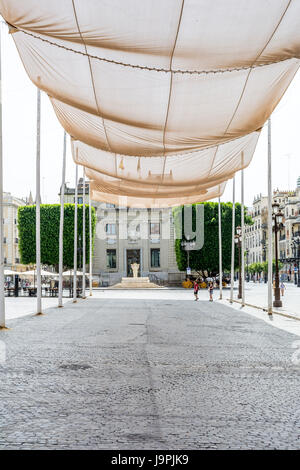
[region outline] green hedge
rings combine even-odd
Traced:
[[[60,212],[60,204],[43,204],[40,209],[41,225],[41,264],[58,266],[59,261],[59,234]],[[22,264],[35,264],[36,260],[36,231],[35,227],[36,217],[36,208],[33,204],[32,206],[22,206],[18,208],[19,249]],[[74,218],[75,204],[64,204],[64,226],[63,249],[63,263],[65,268],[71,268],[73,264],[74,230]],[[86,204],[86,260],[89,261],[89,206]],[[83,205],[78,205],[78,234],[82,234],[83,210]],[[94,245],[96,222],[96,211],[92,206],[92,241]]]

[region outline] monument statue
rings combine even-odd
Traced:
[[[138,272],[140,265],[137,263],[133,263],[132,265],[131,263],[131,268],[133,273],[133,277],[136,278],[138,277]]]

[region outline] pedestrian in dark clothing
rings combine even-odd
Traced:
[[[193,300],[198,301],[198,297],[199,285],[197,280],[195,281],[194,282],[194,293],[195,299]]]
[[[213,284],[214,283],[210,282],[208,287],[210,298],[210,299],[208,300],[213,301]]]

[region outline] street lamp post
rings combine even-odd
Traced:
[[[247,247],[246,252],[246,264],[247,262],[246,271],[246,277],[248,283],[249,281],[249,273],[248,264],[249,250]]]
[[[300,255],[299,251],[300,241],[300,236],[296,236],[294,237],[293,238],[293,247],[295,251],[294,254],[295,254],[295,258],[297,265],[297,283],[296,280],[296,274],[294,270],[295,276],[295,284],[297,284],[297,287],[300,287],[300,283],[299,268],[299,261]]]
[[[294,256],[292,265],[293,265],[294,282],[295,285],[297,285],[297,280],[299,277],[299,273],[297,277],[297,274],[295,265],[296,259],[297,261],[296,254],[296,244],[293,239],[292,243],[292,247],[293,255]]]
[[[78,269],[82,268],[82,255],[83,251],[82,244],[82,237],[80,233],[78,236]],[[81,278],[82,282],[83,282],[83,277]],[[82,289],[82,285],[81,283],[81,287]]]
[[[273,306],[276,307],[282,307],[282,302],[280,298],[279,277],[278,254],[278,232],[282,226],[283,214],[280,210],[279,208],[279,204],[277,203],[273,203],[272,206],[273,211],[272,218],[272,222],[274,230],[275,236],[275,298],[273,302]]]
[[[263,257],[263,261],[266,262],[266,257],[267,247],[266,240],[265,238],[260,242],[262,243]],[[264,283],[267,283],[267,273],[265,269],[264,272]]]
[[[181,243],[182,248],[187,252],[187,265],[186,270],[190,269],[190,263],[189,265],[190,259],[190,251],[194,250],[195,248],[195,241],[190,241],[190,238],[188,234],[185,241],[184,239]]]
[[[241,269],[241,240],[242,230],[240,226],[236,227],[235,243],[237,244],[238,248],[238,253],[239,269],[239,273],[238,280],[239,278],[238,297],[239,299],[242,298],[242,288]]]
[[[297,243],[295,239],[298,237],[294,237],[293,236],[291,245],[293,256],[291,263],[293,267],[294,283],[296,285],[298,285],[299,275],[299,270],[298,268],[299,266],[296,267],[296,262],[298,266],[297,259],[298,258],[297,251]]]

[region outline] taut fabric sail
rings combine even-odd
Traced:
[[[289,0],[226,0],[109,0],[25,0],[0,0],[0,12],[8,23],[26,70],[32,81],[49,95],[59,121],[74,140],[73,155],[76,161],[94,171],[97,198],[109,194],[140,198],[145,202],[155,200],[167,203],[177,197],[182,202],[202,196],[209,186],[217,197],[224,188],[223,182],[251,161],[260,130],[281,98],[299,67],[300,49],[300,2]],[[136,184],[136,195],[132,196],[132,184]],[[243,166],[240,161],[242,150],[245,156]]]
[[[106,193],[105,189],[102,185],[92,181],[91,184],[92,199],[96,201],[100,201],[114,204],[119,207],[148,208],[161,208],[174,207],[183,204],[189,204],[206,201],[218,197],[218,194],[223,194],[226,183],[221,184],[214,187],[211,187],[205,190],[202,190],[202,194],[198,194],[194,196],[170,197],[160,198],[156,196],[154,197],[141,197],[118,195],[111,193]]]

